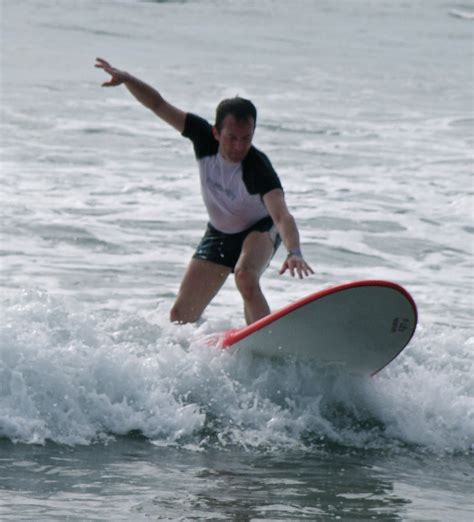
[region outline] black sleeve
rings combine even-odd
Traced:
[[[252,147],[244,160],[242,164],[243,172],[243,180],[250,194],[259,194],[262,196],[274,189],[282,189],[281,182],[270,161],[266,155],[254,147]]]
[[[203,158],[203,157],[216,154],[218,150],[218,143],[215,139],[212,133],[212,126],[204,119],[192,113],[187,113],[185,121],[185,127],[182,135],[192,141],[195,153],[197,159]]]

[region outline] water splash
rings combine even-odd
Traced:
[[[393,449],[408,445],[418,445],[432,451],[451,452],[468,451],[472,448],[474,431],[473,370],[469,353],[471,340],[464,340],[459,332],[422,330],[406,352],[375,378],[370,379],[324,370],[290,361],[271,361],[244,353],[237,356],[205,345],[202,339],[207,333],[228,328],[224,320],[183,327],[168,324],[165,314],[158,311],[149,318],[118,311],[90,311],[77,303],[39,291],[24,291],[13,295],[4,302],[4,320],[0,335],[0,435],[15,441],[41,444],[48,440],[71,445],[91,443],[138,431],[158,445],[190,445],[196,448],[236,445],[247,448],[292,449],[338,446],[349,448]]]

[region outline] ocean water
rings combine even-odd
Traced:
[[[113,1],[7,0],[1,1],[1,141],[0,520],[412,520],[473,521],[474,461],[473,209],[473,3],[447,0],[340,0]],[[251,98],[260,110],[255,143],[269,155],[283,182],[288,204],[298,222],[306,257],[316,274],[302,281],[277,274],[285,252],[279,251],[264,276],[264,288],[273,310],[318,289],[358,279],[388,279],[406,286],[418,303],[420,323],[410,347],[373,379],[298,364],[234,355],[207,347],[201,337],[244,324],[241,302],[231,278],[207,310],[202,324],[178,327],[167,322],[182,274],[206,223],[191,144],[139,105],[123,88],[101,89],[106,76],[92,66],[97,55],[155,85],[173,104],[211,119],[218,100],[237,94]]]

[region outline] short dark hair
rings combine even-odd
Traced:
[[[254,125],[256,125],[257,117],[257,110],[253,103],[249,100],[236,96],[237,97],[222,100],[217,107],[216,112],[215,127],[220,131],[222,127],[223,121],[228,114],[232,115],[238,121],[245,121],[251,118],[254,120]]]

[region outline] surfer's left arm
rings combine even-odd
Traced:
[[[273,220],[288,251],[288,255],[283,264],[280,270],[280,275],[289,270],[292,276],[296,274],[301,278],[314,273],[312,269],[304,259],[301,250],[298,228],[294,219],[287,207],[285,200],[283,191],[280,189],[274,189],[263,195],[263,201]]]

